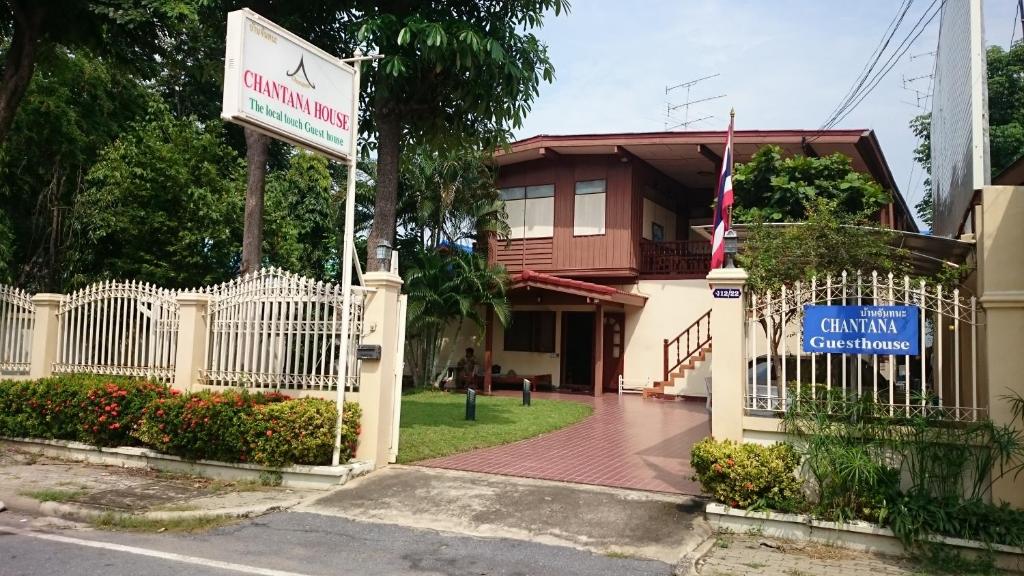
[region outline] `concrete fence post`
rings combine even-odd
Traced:
[[[745,270],[737,268],[713,269],[706,277],[713,294],[710,328],[713,350],[713,359],[711,363],[712,385],[712,405],[711,426],[712,436],[719,440],[729,439],[739,441],[743,440],[744,391],[746,384],[746,363],[744,351],[745,335],[745,318],[747,297],[745,286],[748,275]]]
[[[1024,269],[1021,265],[1021,249],[1024,241],[1024,187],[990,186],[981,189],[981,204],[976,210],[978,276],[980,300],[985,312],[981,343],[983,354],[980,369],[990,417],[997,425],[1013,424],[1023,431],[1020,421],[1016,420],[1007,396],[1024,395],[1024,357],[1021,353],[1021,343],[1024,339]],[[992,498],[995,502],[1005,501],[1017,507],[1024,507],[1024,478],[1014,478],[1011,473],[998,481],[993,485]]]
[[[179,305],[179,319],[173,388],[184,391],[188,391],[198,384],[201,371],[207,368],[206,348],[208,313],[210,298],[208,294],[192,293],[177,294],[176,300]]]
[[[397,274],[390,272],[369,272],[364,275],[364,286],[375,290],[368,294],[364,307],[362,344],[381,346],[381,360],[363,360],[359,366],[359,388],[358,399],[362,411],[361,430],[356,456],[359,460],[372,461],[376,468],[388,464],[392,435],[397,428],[393,424],[395,411],[394,403],[402,400],[395,393],[395,372],[399,358],[398,349],[401,287],[403,282]]]
[[[32,297],[32,301],[35,307],[35,313],[30,355],[30,365],[29,378],[34,379],[49,377],[53,371],[53,366],[57,359],[58,345],[58,322],[57,313],[60,305],[65,299],[65,295],[48,293],[40,293]]]

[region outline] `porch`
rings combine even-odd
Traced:
[[[597,395],[607,392],[617,392],[619,378],[624,372],[627,310],[640,310],[648,300],[645,296],[624,292],[613,287],[543,274],[528,270],[513,277],[509,292],[509,301],[512,309],[511,320],[503,330],[496,330],[492,311],[488,311],[489,319],[485,333],[481,381],[484,392],[488,393],[499,387],[520,387],[525,378],[537,388],[563,392],[576,392]]]
[[[705,240],[692,240],[658,241],[640,238],[638,262],[640,277],[644,279],[686,279],[705,278],[710,270],[711,251],[709,242]]]

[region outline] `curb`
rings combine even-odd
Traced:
[[[0,494],[0,499],[10,513],[52,517],[79,522],[88,522],[109,514],[156,520],[164,520],[198,518],[225,516],[239,518],[258,516],[272,512],[286,510],[302,504],[311,498],[296,498],[258,505],[206,510],[184,511],[158,511],[138,512],[122,511],[72,503],[42,502],[24,496],[9,494]],[[316,494],[317,498],[323,494]]]
[[[692,550],[681,557],[673,572],[673,576],[692,576],[698,574],[697,564],[709,551],[713,547],[715,540],[713,535],[706,538],[697,546]]]

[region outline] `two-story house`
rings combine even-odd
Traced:
[[[687,346],[674,338],[695,323],[699,324],[687,337],[695,339],[712,303],[705,277],[709,270],[710,242],[694,228],[711,223],[711,209],[725,138],[724,132],[666,132],[559,136],[540,135],[517,142],[495,155],[498,183],[509,217],[511,240],[491,242],[489,258],[506,266],[512,278],[510,297],[514,317],[506,329],[489,323],[484,339],[470,344],[483,349],[485,379],[509,384],[525,377],[560,388],[597,393],[617,390],[620,375],[630,382],[657,382],[688,369],[696,376],[711,347],[682,367],[669,360],[671,349]],[[874,132],[868,130],[790,131],[737,131],[733,137],[736,162],[746,162],[762,145],[775,144],[792,154],[826,155],[838,152],[852,158],[854,168],[868,174],[892,194],[893,202],[878,214],[880,226],[916,231],[915,223],[887,165]],[[670,392],[703,395],[703,379],[694,379],[701,384],[672,388]]]

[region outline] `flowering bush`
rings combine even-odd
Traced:
[[[691,464],[697,474],[693,477],[700,482],[703,491],[731,507],[749,509],[762,509],[767,508],[779,511],[798,511],[804,507],[802,488],[803,483],[796,475],[796,470],[800,462],[799,457],[790,444],[776,444],[769,446],[735,442],[727,440],[719,442],[711,438],[705,438],[693,446],[691,454]]]
[[[143,445],[161,452],[195,460],[204,459],[232,462],[248,462],[275,467],[297,464],[329,464],[333,449],[337,412],[333,402],[313,398],[293,399],[278,393],[256,394],[234,391],[181,394],[163,384],[118,377],[75,374],[57,376],[36,381],[0,383],[0,435],[5,437],[73,440],[101,446]],[[354,453],[359,431],[360,410],[357,404],[346,403],[342,442],[342,462],[347,461]]]
[[[157,399],[145,409],[145,414],[134,435],[145,444],[159,451],[195,460],[204,459],[237,462],[248,461],[246,429],[253,416],[254,406],[283,401],[288,398],[278,393],[258,394],[229,390],[224,392],[212,392],[206,391],[175,397]]]
[[[28,382],[11,382],[0,385],[0,436],[15,437],[31,437],[79,441],[100,446],[115,446],[135,444],[130,434],[141,418],[145,407],[156,399],[172,397],[174,393],[167,385],[118,377],[76,374],[59,376]]]
[[[332,456],[337,418],[335,402],[311,398],[303,400],[262,405],[255,408],[248,429],[248,446],[251,462],[276,467],[284,466],[291,463],[318,464],[329,464]],[[354,454],[358,437],[361,412],[357,404],[345,403],[342,433],[342,462],[346,461]]]

